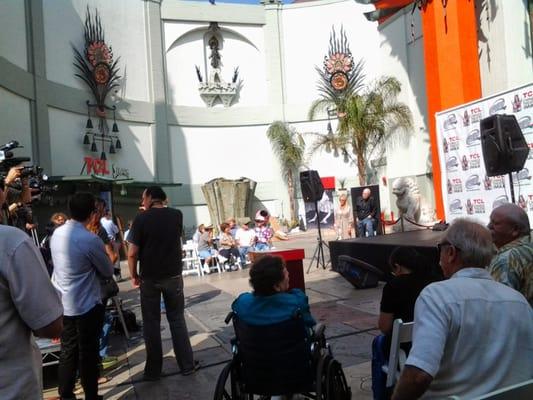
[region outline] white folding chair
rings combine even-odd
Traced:
[[[198,255],[197,244],[188,242],[183,245],[182,249],[185,254],[186,255],[182,258],[183,268],[182,274],[185,275],[192,274],[196,273],[199,276],[203,276],[203,272],[200,259]]]
[[[393,321],[393,328],[390,352],[388,365],[383,366],[382,370],[387,374],[386,387],[393,387],[397,379],[398,379],[407,359],[407,356],[404,350],[400,348],[400,344],[412,341],[412,333],[414,322],[404,323],[400,318]]]

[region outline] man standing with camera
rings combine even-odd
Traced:
[[[0,225],[0,375],[0,396],[1,400],[22,399],[42,399],[42,367],[41,356],[31,332],[37,336],[47,338],[57,337],[61,334],[63,309],[58,295],[51,284],[44,264],[38,250],[27,235],[13,227]],[[3,206],[6,198],[4,182],[0,179],[0,206]]]
[[[143,379],[150,381],[160,380],[163,358],[160,325],[161,314],[160,305],[161,296],[163,296],[172,339],[175,356],[182,375],[190,375],[196,371],[198,364],[194,362],[192,349],[184,316],[184,295],[183,291],[181,237],[183,230],[183,217],[181,211],[165,207],[166,195],[160,186],[151,186],[144,191],[142,197],[142,205],[145,211],[135,217],[129,236],[128,264],[133,287],[140,287],[141,310],[143,321],[143,331],[147,356]],[[140,273],[137,272],[137,261],[140,261]]]

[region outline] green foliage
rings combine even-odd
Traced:
[[[287,183],[290,206],[291,220],[296,219],[295,182],[294,177],[304,160],[305,143],[302,136],[293,128],[281,121],[275,121],[269,127],[267,131],[267,136],[271,143],[274,152],[278,158],[281,165],[282,174]]]
[[[302,136],[293,128],[281,121],[274,121],[269,127],[267,131],[267,136],[271,143],[274,152],[280,161],[283,177],[286,179],[302,165],[304,158],[305,143]]]
[[[389,137],[397,131],[410,131],[412,127],[412,115],[407,105],[398,101],[397,97],[401,90],[401,83],[394,77],[385,76],[378,79],[359,93],[353,93],[344,100],[342,111],[339,115],[339,123],[336,131],[325,134],[314,133],[316,140],[309,151],[314,152],[323,147],[328,152],[333,151],[334,156],[343,156],[345,162],[351,161],[357,163],[360,185],[366,184],[366,172],[367,158]],[[326,99],[318,99],[311,107],[309,114],[313,116],[318,104],[326,104]],[[333,104],[336,98],[328,100]]]

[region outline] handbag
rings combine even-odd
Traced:
[[[110,278],[106,279],[100,279],[101,297],[103,299],[107,299],[111,298],[115,296],[119,293],[119,288],[116,282],[113,278]]]

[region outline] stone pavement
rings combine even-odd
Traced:
[[[118,356],[120,361],[115,368],[105,372],[110,381],[100,386],[100,392],[107,399],[148,399],[152,400],[167,399],[211,399],[219,373],[231,356],[229,342],[233,334],[233,327],[225,325],[224,320],[235,297],[242,292],[249,290],[247,270],[208,275],[203,277],[191,276],[185,277],[186,317],[195,356],[201,362],[202,368],[195,374],[185,377],[180,375],[173,354],[168,323],[162,313],[162,332],[164,355],[163,378],[156,382],[142,382],[145,353],[141,332],[133,332],[130,341],[120,334],[113,334],[110,339],[110,355]],[[327,327],[326,334],[334,355],[342,364],[355,399],[371,399],[371,341],[378,332],[376,328],[382,285],[374,289],[357,290],[336,273],[316,267],[315,260],[309,274],[305,275],[306,289],[311,305],[311,311],[317,321],[325,323]],[[274,243],[277,248],[305,248],[304,268],[307,270],[317,244],[316,231],[293,234],[288,241]],[[125,308],[134,311],[140,321],[140,308],[138,291],[131,288],[130,282],[121,282],[121,297]],[[45,398],[57,396],[56,367],[52,366],[44,370]],[[325,241],[333,239],[333,231],[323,232]],[[128,269],[123,262],[123,273]],[[326,249],[326,261],[330,254]]]

